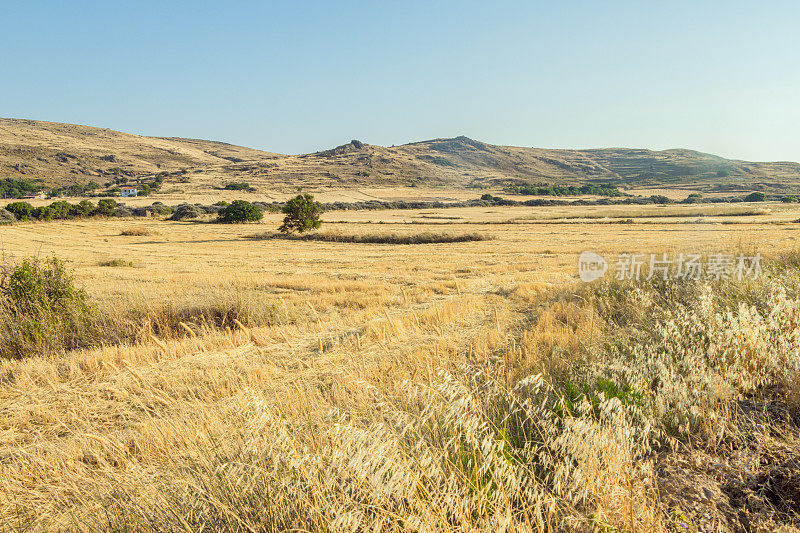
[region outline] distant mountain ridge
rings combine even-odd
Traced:
[[[100,183],[120,173],[133,179],[160,174],[166,176],[166,182],[192,183],[192,187],[211,190],[229,181],[246,181],[256,187],[291,187],[439,186],[479,188],[524,183],[576,184],[591,183],[608,183],[623,187],[680,187],[711,191],[780,190],[800,188],[800,164],[792,162],[752,162],[730,159],[686,149],[655,151],[631,148],[577,149],[548,149],[492,145],[463,136],[414,142],[393,147],[371,145],[355,140],[329,150],[299,155],[283,155],[214,141],[168,137],[147,137],[94,127],[19,119],[0,119],[0,177],[39,179],[50,185],[95,182]]]

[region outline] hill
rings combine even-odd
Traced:
[[[118,168],[135,175],[177,171],[182,169],[208,166],[214,164],[268,159],[277,155],[269,153],[219,142],[190,139],[146,137],[102,128],[38,121],[0,118],[0,176],[5,177],[23,177],[61,184],[74,180],[89,179],[115,174]]]
[[[275,189],[381,187],[499,187],[517,183],[579,184],[588,183],[609,183],[625,188],[687,188],[710,192],[779,191],[800,187],[800,164],[791,162],[764,163],[733,160],[686,149],[657,151],[627,148],[586,149],[577,150],[533,148],[491,145],[462,136],[417,142],[394,147],[383,147],[355,141],[324,151],[299,155],[283,155],[213,141],[167,137],[145,137],[102,128],[18,119],[0,119],[0,177],[39,179],[49,186],[94,182],[103,186],[122,175],[135,182],[161,173],[166,183],[196,191],[211,191],[233,181],[244,181],[256,188]]]

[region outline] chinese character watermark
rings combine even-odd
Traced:
[[[618,255],[614,265],[614,278],[618,280],[711,280],[716,281],[733,279],[740,281],[746,278],[757,279],[761,273],[761,253],[750,256],[741,253],[737,255],[720,252],[715,252],[704,256],[698,253],[681,253],[674,257],[670,253],[653,254],[641,254],[623,253]],[[608,270],[609,261],[595,252],[585,251],[579,255],[578,266],[580,280],[588,282],[602,278]]]

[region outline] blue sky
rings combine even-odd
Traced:
[[[797,2],[505,1],[296,1],[274,2],[69,1],[0,1],[0,116],[85,124],[142,134],[214,139],[284,153],[310,152],[356,139],[386,145],[460,134],[495,144],[572,148],[622,146],[661,149],[681,146],[746,160],[800,160],[800,6]]]

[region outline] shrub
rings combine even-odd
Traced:
[[[254,190],[249,183],[245,182],[234,182],[225,184],[224,189],[227,190]]]
[[[5,178],[0,181],[0,197],[5,198],[21,198],[29,194],[35,193],[41,190],[41,185],[36,182],[23,179]]]
[[[132,211],[126,207],[120,205],[115,208],[113,212],[113,216],[116,217],[126,218],[134,216]]]
[[[75,205],[71,206],[70,212],[73,216],[78,217],[85,217],[89,216],[94,212],[96,208],[92,202],[88,200],[83,200]]]
[[[51,203],[47,208],[49,212],[49,216],[51,219],[62,220],[73,218],[73,208],[74,206],[65,201],[62,200]]]
[[[682,200],[680,203],[686,204],[701,203],[703,200],[702,194],[698,193],[692,193],[688,195],[686,199]]]
[[[297,196],[287,202],[283,209],[285,216],[279,231],[289,233],[293,231],[304,232],[313,229],[317,229],[321,226],[320,216],[322,212],[322,205],[314,200],[313,195],[305,193]]]
[[[40,206],[42,207],[35,208],[32,214],[32,218],[39,220],[46,221],[53,220],[55,217],[56,210],[49,206]]]
[[[173,213],[173,209],[166,205],[161,202],[154,202],[151,206],[144,208],[146,212],[164,216],[169,215]]]
[[[241,200],[235,200],[229,205],[223,208],[219,213],[218,222],[225,223],[236,223],[255,222],[261,220],[263,216],[261,209],[251,203]]]
[[[131,227],[133,228],[128,228],[122,231],[120,235],[123,236],[148,236],[153,234],[149,228],[143,227]]]
[[[84,331],[89,324],[90,310],[83,291],[75,287],[73,279],[60,260],[53,258],[48,260],[26,259],[16,267],[4,269],[0,275],[0,349],[1,357],[22,357],[77,347],[85,340]]]
[[[433,157],[431,161],[435,164],[438,165],[443,166],[452,167],[456,166],[453,162],[446,158],[442,157]]]
[[[748,202],[762,202],[766,200],[766,195],[762,192],[754,192],[744,197],[743,201]]]
[[[0,208],[0,225],[8,225],[12,224],[16,221],[16,217],[12,213],[5,209]]]
[[[190,204],[180,204],[175,210],[170,220],[178,221],[188,219],[195,219],[200,217],[203,215],[203,211],[198,207],[194,205]]]
[[[651,195],[649,198],[652,203],[655,204],[669,204],[674,202],[671,198],[661,195]]]
[[[592,195],[612,197],[623,196],[623,193],[613,185],[603,184],[586,184],[579,186],[569,185],[535,184],[526,183],[522,184],[512,185],[506,188],[507,191],[516,194],[542,196],[569,196]]]
[[[493,202],[501,201],[503,199],[500,197],[496,197],[489,193],[484,193],[480,198],[482,201]]]
[[[133,267],[133,262],[117,258],[98,262],[98,265],[104,267]]]
[[[106,198],[99,200],[98,205],[94,213],[101,216],[109,216],[109,217],[114,215],[114,211],[118,204],[115,200]]]
[[[16,219],[20,221],[26,221],[33,217],[34,208],[29,203],[25,202],[14,202],[7,205],[5,209],[15,216]]]

